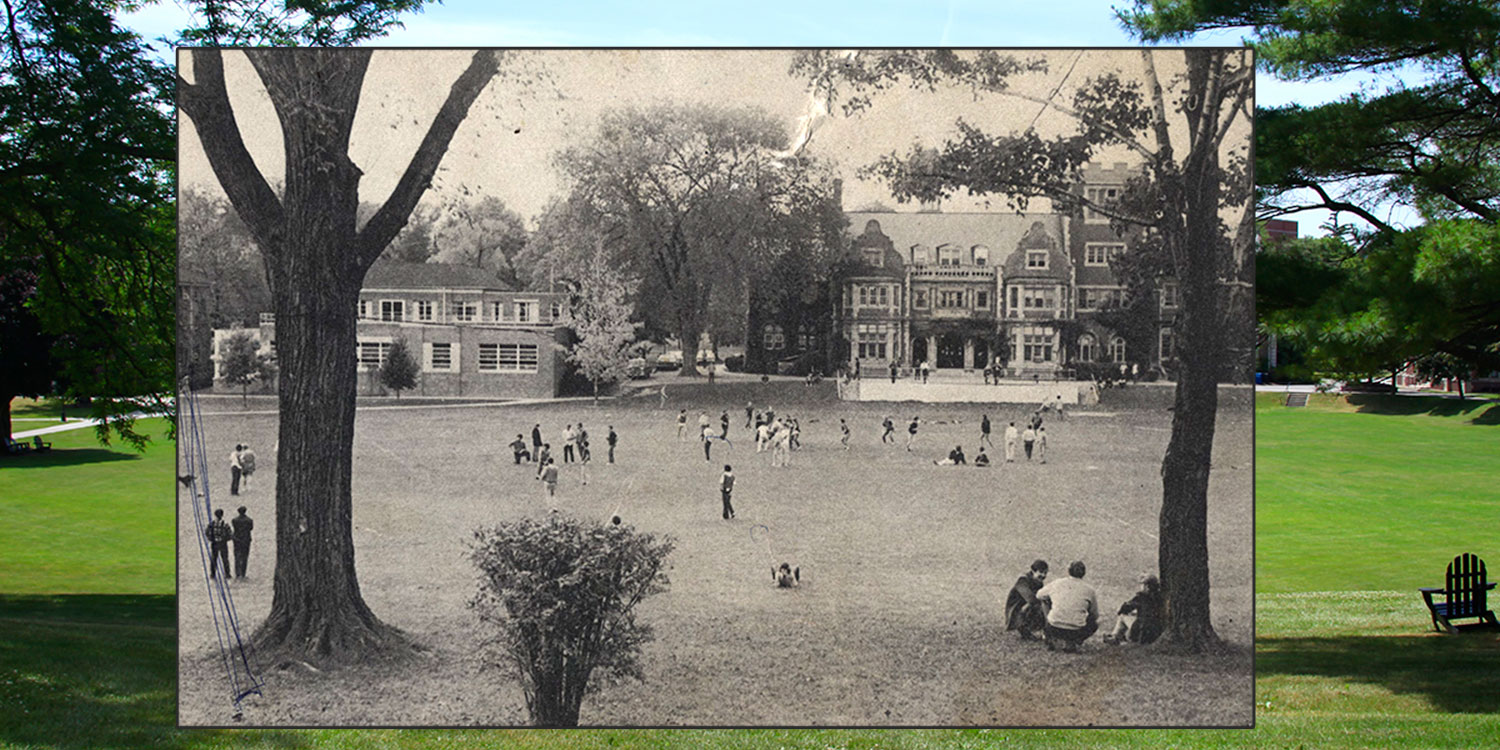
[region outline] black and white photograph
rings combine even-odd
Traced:
[[[1254,726],[1254,198],[1252,184],[1254,61],[1249,48],[1045,49],[182,49],[178,51],[178,724],[217,727],[1248,727]]]

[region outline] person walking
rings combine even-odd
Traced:
[[[551,462],[550,443],[544,443],[538,453],[537,458],[538,468],[536,476],[539,479],[542,475],[547,465]]]
[[[1032,426],[1026,427],[1021,436],[1025,454],[1028,461],[1032,459],[1033,450],[1036,437],[1036,431]]]
[[[894,432],[894,422],[888,414],[884,419],[882,424],[883,432],[881,439],[882,443],[895,443]]]
[[[734,488],[735,480],[731,465],[726,464],[720,480],[720,485],[722,505],[722,519],[727,520],[734,518],[735,512],[732,503],[732,493]]]
[[[231,521],[234,562],[234,578],[241,579],[246,578],[248,558],[252,539],[253,521],[247,514],[247,506],[239,506],[238,515]]]
[[[677,418],[677,428],[678,440],[681,441],[684,439],[687,420],[686,410],[682,409]]]
[[[1041,464],[1046,464],[1046,452],[1047,444],[1045,428],[1040,426],[1036,431],[1036,452]]]
[[[216,578],[221,569],[227,579],[231,574],[229,558],[229,544],[233,535],[230,525],[223,520],[223,509],[214,510],[215,520],[211,522],[205,530],[206,536],[210,544],[210,576]]]
[[[851,434],[849,426],[844,418],[840,418],[841,442],[844,451],[849,451],[850,447],[849,443]]]
[[[889,371],[890,381],[892,384],[896,383],[898,372],[898,365],[894,359],[889,362]]]
[[[914,415],[909,425],[908,429],[909,435],[906,444],[906,450],[910,452],[915,441],[916,440],[920,421],[919,417]]]
[[[706,461],[711,461],[711,441],[713,437],[711,433],[706,427],[701,432],[701,440]]]
[[[229,457],[231,476],[230,494],[233,496],[239,495],[239,491],[242,474],[242,469],[241,458],[243,449],[243,445],[237,444]]]
[[[544,467],[541,476],[545,486],[548,497],[554,497],[555,495],[559,474],[558,468],[554,461],[548,458]]]
[[[987,413],[982,416],[981,427],[981,432],[980,445],[987,444],[994,448],[991,438],[991,422]]]
[[[721,428],[720,439],[727,439],[727,432],[730,420],[729,414],[727,409],[722,410],[720,420]]]
[[[1012,420],[1006,430],[1004,438],[1005,442],[1005,452],[1006,462],[1014,462],[1015,458],[1017,445],[1019,438],[1019,432]]]
[[[535,423],[531,433],[532,448],[531,453],[531,460],[536,461],[540,461],[540,454],[543,442],[539,423]]]
[[[608,463],[612,464],[615,463],[615,448],[618,440],[617,433],[611,424],[607,437],[608,453]]]
[[[256,465],[256,457],[250,445],[244,443],[240,458],[242,483],[245,489],[249,489],[251,477],[255,473]]]
[[[924,360],[921,364],[921,374],[922,382],[924,385],[928,383],[930,372],[930,367],[929,360]]]

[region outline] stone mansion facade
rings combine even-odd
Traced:
[[[1178,300],[1176,281],[1163,278],[1156,287],[1156,335],[1127,345],[1126,338],[1099,322],[1100,311],[1123,303],[1127,289],[1111,268],[1110,259],[1127,251],[1134,237],[1116,235],[1107,217],[1086,210],[1080,217],[1063,214],[955,213],[928,211],[913,213],[849,213],[854,270],[841,281],[835,328],[848,346],[847,354],[835,350],[834,362],[869,375],[885,373],[893,361],[903,370],[927,361],[934,370],[980,371],[998,358],[1009,375],[1051,377],[1080,362],[1138,365],[1144,370],[1171,369]],[[1106,202],[1116,198],[1130,172],[1122,165],[1088,170],[1084,186],[1091,200]]]

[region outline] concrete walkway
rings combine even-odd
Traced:
[[[60,432],[85,428],[91,428],[99,425],[99,420],[89,418],[87,419],[71,419],[64,423],[58,423],[51,426],[13,433],[12,438],[18,441],[40,435],[45,435]],[[128,416],[137,419],[152,416],[142,412],[137,412]],[[24,418],[28,421],[35,421],[35,418]],[[21,420],[13,419],[13,424]]]

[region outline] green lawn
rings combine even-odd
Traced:
[[[99,444],[91,427],[50,434],[42,438],[54,445],[50,452],[0,457],[0,521],[5,530],[0,549],[0,591],[7,593],[140,593],[167,594],[176,590],[173,571],[175,498],[172,489],[175,460],[173,445],[164,441],[167,423],[161,419],[141,420],[138,430],[155,437],[143,454],[117,443],[107,448]]]
[[[1497,491],[1482,481],[1500,473],[1500,439],[1491,410],[1440,404],[1351,404],[1320,397],[1306,410],[1288,410],[1264,396],[1258,400],[1257,619],[1257,728],[1249,731],[754,730],[750,731],[257,731],[175,730],[175,604],[171,596],[16,596],[26,592],[125,592],[118,576],[98,572],[117,566],[137,571],[140,592],[171,591],[170,453],[159,447],[139,458],[14,471],[15,462],[0,463],[0,504],[6,540],[0,550],[0,646],[0,748],[168,747],[358,748],[557,747],[867,748],[992,747],[1491,747],[1500,733],[1500,643],[1495,635],[1433,636],[1414,588],[1439,582],[1446,559],[1465,549],[1500,560],[1500,539],[1494,527]],[[44,561],[23,567],[13,547],[52,546],[61,527],[80,535],[100,526],[116,530],[129,523],[134,543],[64,545]],[[46,487],[74,483],[71,474],[91,469],[113,470],[109,492],[63,498]],[[18,516],[17,509],[53,504],[49,514]],[[91,437],[81,430],[75,449],[83,450]],[[1447,526],[1428,522],[1436,515],[1451,519]]]

